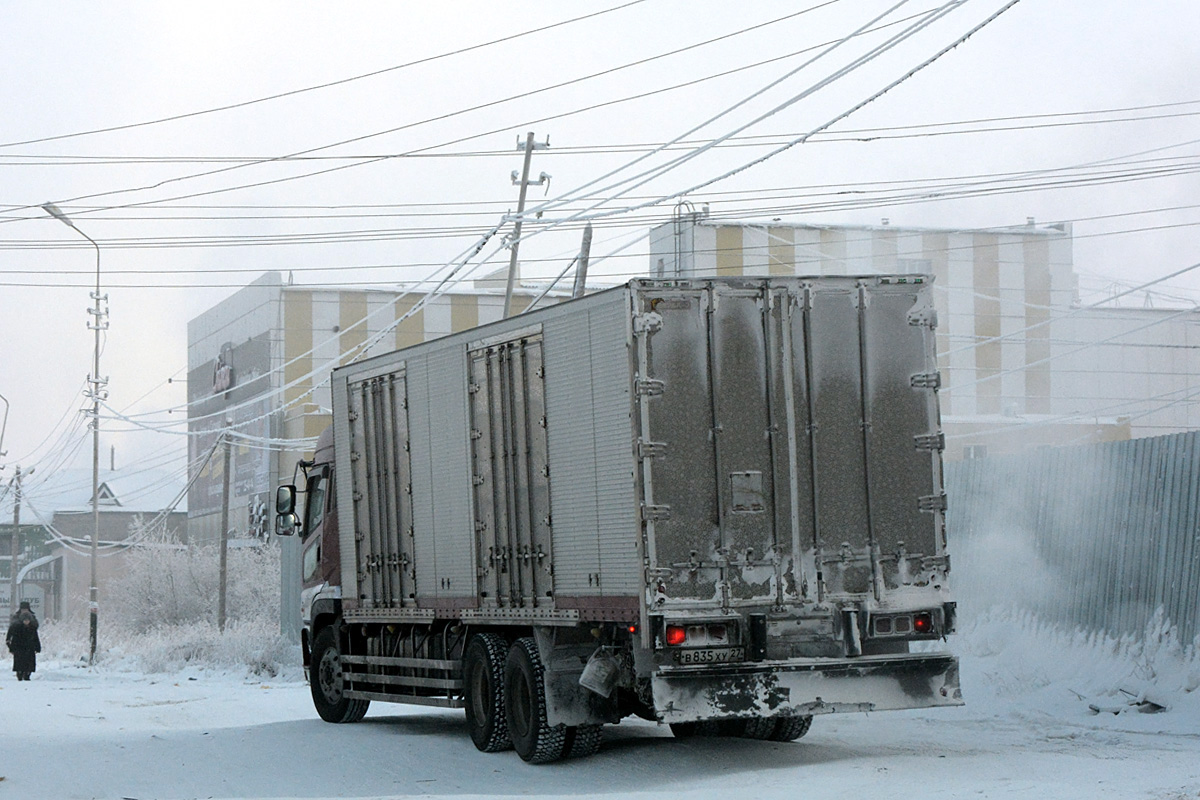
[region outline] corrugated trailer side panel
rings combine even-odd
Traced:
[[[556,314],[545,321],[547,421],[557,609],[620,609],[634,615],[641,586],[641,563],[637,555],[640,532],[636,504],[630,391],[632,380],[628,347],[630,332],[628,292],[614,292],[609,296],[571,314]]]
[[[587,340],[587,317],[577,316],[546,323],[546,350],[545,354],[548,444],[550,475],[555,594],[559,596],[583,596],[595,593],[595,581],[599,571],[599,545],[596,532],[599,528],[599,515],[593,469],[596,445],[591,426],[579,423],[589,416],[592,399],[592,348]]]
[[[417,580],[417,599],[424,608],[472,608],[476,606],[474,558],[475,543],[471,518],[471,479],[469,437],[471,427],[467,414],[467,363],[465,346],[459,342],[414,358],[411,363],[424,365],[424,381],[420,384],[410,379],[409,394],[410,419],[427,425],[424,438],[413,446],[413,496],[418,576],[423,571],[431,577],[423,583]],[[429,482],[418,488],[417,475]]]
[[[640,525],[637,513],[633,414],[631,398],[633,378],[631,352],[630,306],[623,295],[620,302],[594,309],[589,314],[591,340],[603,357],[593,360],[594,428],[597,432],[596,475],[600,525],[601,597],[639,597],[644,585],[643,567],[639,552]]]

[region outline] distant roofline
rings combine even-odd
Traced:
[[[983,233],[1024,235],[1067,236],[1071,235],[1071,223],[1065,222],[1046,225],[1028,224],[983,228],[950,228],[872,224],[848,224],[795,222],[779,220],[730,220],[714,219],[705,217],[691,220],[695,225],[713,227],[782,228],[825,230],[888,231],[903,233]],[[656,225],[655,229],[676,224],[673,220]]]
[[[397,284],[390,286],[318,285],[293,284],[280,287],[285,291],[377,293],[392,295],[400,293],[410,293],[416,295],[427,295],[436,289],[436,285],[431,285],[425,288],[418,284]],[[495,296],[503,299],[505,288],[464,286],[458,284],[443,288],[439,294]],[[540,283],[533,279],[525,279],[522,284],[514,287],[514,295],[523,296],[534,296],[541,293],[549,279]],[[570,296],[571,288],[564,289],[553,289],[546,294],[553,297]]]

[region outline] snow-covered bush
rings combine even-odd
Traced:
[[[219,589],[219,554],[216,546],[186,546],[175,543],[169,535],[159,535],[148,539],[125,555],[123,575],[114,585],[107,614],[133,632],[144,632],[161,627],[216,621]],[[252,547],[230,547],[227,552],[226,614],[228,621],[250,621],[264,618],[279,621],[279,546],[266,543]]]

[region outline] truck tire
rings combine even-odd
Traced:
[[[505,665],[504,695],[507,727],[515,750],[524,761],[537,764],[550,763],[563,757],[568,729],[563,725],[551,726],[547,723],[543,665],[540,658],[535,640],[531,637],[524,637],[515,641],[509,650]]]
[[[722,735],[721,727],[718,721],[712,720],[677,723],[670,723],[669,726],[675,738],[715,737]]]
[[[772,718],[752,718],[744,720],[744,727],[740,734],[744,738],[756,740],[770,740],[778,729],[779,720]]]
[[[345,696],[343,690],[344,681],[340,660],[340,652],[336,626],[331,625],[321,630],[314,641],[310,673],[310,687],[315,708],[322,719],[332,723],[350,723],[360,721],[365,715],[369,706],[369,700],[351,699]]]
[[[602,725],[595,724],[568,727],[567,743],[564,748],[564,754],[566,758],[581,758],[593,755],[599,750]]]
[[[811,725],[813,717],[811,715],[795,717],[784,717],[778,719],[774,730],[768,738],[770,741],[785,742],[794,741],[804,736],[808,731]]]
[[[481,752],[496,752],[511,749],[513,745],[509,735],[506,717],[504,685],[505,666],[508,644],[504,638],[494,633],[483,633],[472,636],[463,655],[463,670],[467,727],[473,743]]]

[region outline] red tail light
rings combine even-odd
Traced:
[[[933,622],[932,615],[928,613],[917,613],[913,619],[913,630],[919,634],[927,634],[933,632]]]
[[[678,646],[685,642],[687,637],[686,630],[683,626],[675,625],[668,625],[666,628],[666,644],[670,646]]]

